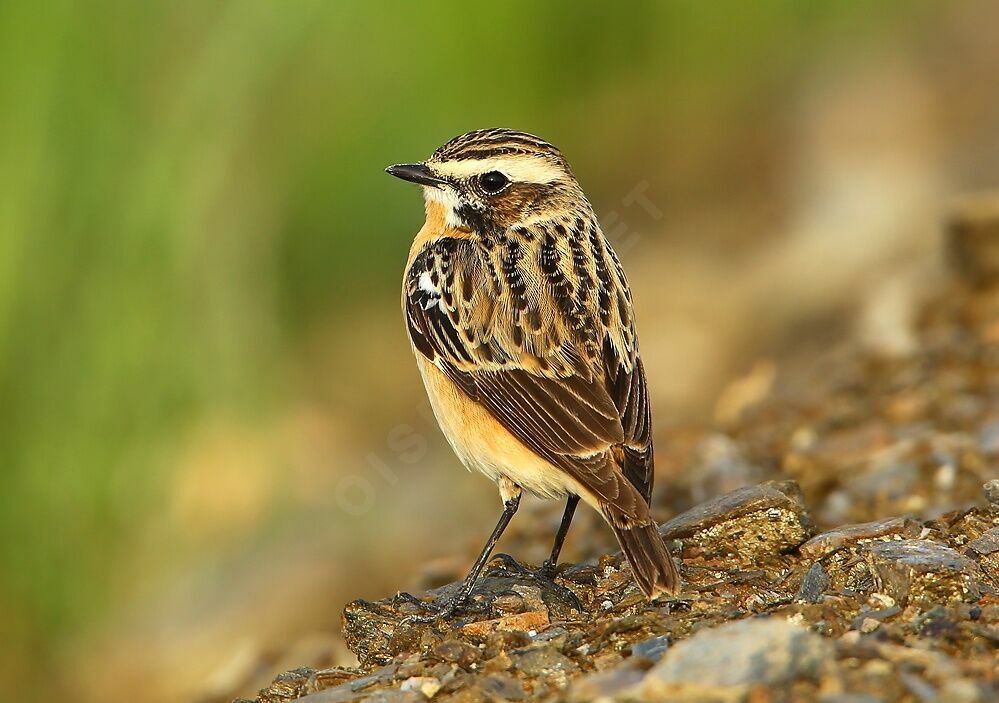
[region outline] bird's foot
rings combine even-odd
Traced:
[[[583,612],[584,608],[578,596],[570,589],[556,582],[556,564],[547,559],[538,569],[532,569],[522,564],[506,553],[498,553],[493,558],[502,562],[504,570],[527,577],[542,584],[548,589],[556,593],[579,612]]]
[[[414,614],[406,617],[399,623],[404,625],[432,623],[448,619],[460,610],[471,612],[483,612],[487,606],[470,602],[468,593],[463,590],[451,597],[426,602],[407,592],[400,592],[396,594],[393,600],[397,602],[401,601],[412,604],[425,611],[427,614]]]

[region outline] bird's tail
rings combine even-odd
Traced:
[[[680,590],[681,580],[678,569],[654,521],[642,524],[628,523],[617,520],[605,510],[608,522],[614,531],[621,548],[631,566],[636,582],[645,595],[651,600],[662,594],[676,595]]]

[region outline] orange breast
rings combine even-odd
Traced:
[[[551,498],[563,496],[570,492],[579,495],[592,505],[597,503],[582,486],[563,471],[538,455],[497,422],[487,410],[465,394],[442,372],[417,351],[417,360],[433,410],[443,433],[462,462],[468,469],[479,471],[495,481],[505,478],[540,497]]]

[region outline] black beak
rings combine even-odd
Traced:
[[[407,181],[427,186],[439,186],[448,182],[447,181],[434,175],[430,168],[420,162],[415,164],[404,164],[392,165],[385,169],[386,173],[401,179]]]

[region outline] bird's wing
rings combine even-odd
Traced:
[[[567,231],[542,231],[528,239],[510,237],[487,252],[471,240],[444,238],[428,244],[409,266],[404,289],[404,307],[412,345],[451,379],[469,397],[486,408],[498,422],[531,449],[566,472],[603,501],[616,506],[626,515],[642,514],[642,505],[632,505],[635,493],[621,483],[628,480],[647,501],[652,481],[652,449],[645,377],[636,349],[629,293],[618,262],[593,225],[592,236],[580,225],[578,240],[554,236]]]

